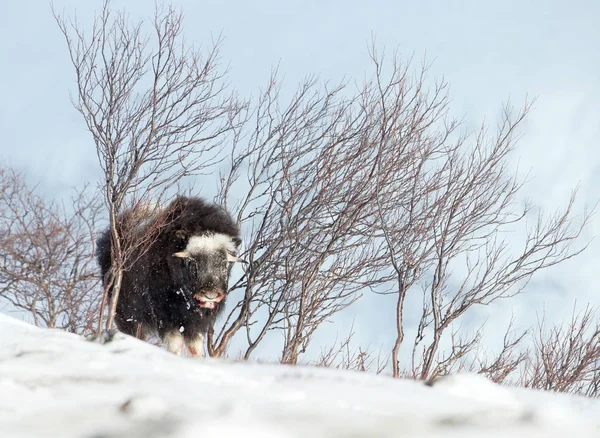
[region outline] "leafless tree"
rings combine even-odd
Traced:
[[[250,266],[232,287],[232,292],[241,291],[242,297],[220,329],[209,336],[209,353],[215,357],[224,354],[227,344],[240,328],[244,328],[248,345],[244,357],[248,358],[269,332],[276,331],[283,335],[281,362],[294,364],[305,350],[317,328],[326,320],[353,303],[360,295],[360,291],[371,284],[378,262],[366,219],[373,214],[374,191],[368,189],[369,181],[377,167],[377,159],[366,139],[369,121],[359,96],[346,97],[347,86],[321,85],[316,77],[308,77],[286,104],[280,96],[281,87],[275,73],[253,109],[251,122],[237,132],[229,162],[229,171],[222,176],[218,201],[236,212],[238,221],[246,227],[244,256]]]
[[[417,251],[392,248],[392,238],[388,237],[393,266],[398,278],[397,341],[393,354],[395,359],[402,336],[403,301],[409,288],[419,281],[423,295],[423,310],[413,348],[412,372],[414,377],[425,378],[440,372],[440,343],[448,328],[475,305],[487,305],[499,299],[511,297],[521,292],[528,281],[537,271],[555,265],[580,253],[586,245],[572,248],[589,218],[589,214],[585,214],[580,224],[573,224],[573,195],[564,210],[547,219],[540,214],[529,229],[521,250],[514,249],[518,244],[514,241],[509,245],[505,232],[530,216],[528,207],[519,213],[514,206],[520,185],[515,176],[511,178],[506,169],[506,157],[513,147],[514,132],[525,113],[512,120],[507,109],[497,136],[489,140],[480,133],[468,154],[458,148],[453,149],[435,179],[443,185],[433,188],[425,205],[435,205],[434,209],[412,210],[405,224],[415,223],[415,217],[430,225],[427,234],[411,235],[413,228],[405,231],[400,220],[386,227],[386,235],[408,237],[404,242],[420,242]],[[437,217],[434,222],[427,221],[431,217]],[[458,269],[461,276],[452,273]]]
[[[424,379],[439,372],[477,346],[478,339],[462,339],[453,356],[439,350],[444,337],[459,338],[449,330],[469,309],[520,293],[533,273],[579,254],[586,246],[573,247],[590,215],[586,212],[578,225],[573,222],[574,194],[564,210],[551,217],[535,216],[529,206],[517,208],[522,181],[508,171],[508,160],[518,138],[518,129],[530,106],[515,114],[510,105],[505,106],[497,132],[491,135],[485,126],[475,135],[460,131],[461,123],[448,115],[447,83],[428,80],[428,64],[414,71],[411,62],[402,63],[396,57],[386,64],[373,47],[370,53],[375,72],[355,93],[347,85],[331,86],[311,77],[300,85],[295,95],[284,105],[280,92],[281,86],[275,73],[253,108],[251,123],[237,130],[227,172],[222,175],[218,200],[236,212],[239,222],[247,227],[245,256],[251,264],[231,289],[240,298],[223,325],[209,336],[209,354],[222,356],[230,339],[243,327],[248,347],[243,357],[248,358],[264,338],[274,331],[283,335],[281,362],[296,363],[321,324],[353,303],[366,290],[396,295],[396,340],[391,357],[394,376],[401,375],[398,356],[405,337],[404,303],[409,290],[423,297],[422,315],[413,344],[410,375]],[[505,234],[533,218],[522,250],[511,250]],[[466,267],[457,275],[453,272],[461,266]]]
[[[182,34],[182,14],[170,8],[157,7],[151,25],[143,21],[135,22],[123,12],[111,12],[110,1],[105,0],[88,34],[76,19],[68,19],[53,10],[54,17],[65,39],[76,75],[77,91],[72,102],[82,116],[93,139],[104,178],[102,188],[109,217],[112,246],[112,268],[106,286],[99,322],[100,329],[108,289],[113,288],[106,327],[112,327],[123,271],[141,254],[157,233],[150,232],[143,236],[123,235],[124,229],[118,226],[120,213],[128,206],[139,212],[160,202],[188,176],[196,175],[219,161],[224,141],[243,107],[232,94],[228,94],[223,72],[219,68],[219,40],[203,52],[186,42]]]
[[[574,246],[591,213],[585,213],[579,223],[574,222],[574,193],[565,208],[549,218],[534,214],[529,206],[518,207],[518,195],[523,183],[508,169],[508,159],[516,144],[519,127],[530,107],[515,113],[510,105],[505,106],[497,132],[489,135],[486,125],[474,136],[458,132],[460,121],[447,117],[448,100],[443,82],[426,87],[426,67],[416,78],[410,78],[406,64],[393,60],[390,74],[385,78],[382,60],[373,48],[371,53],[375,68],[375,88],[378,93],[375,117],[380,125],[380,135],[374,143],[383,156],[376,174],[378,219],[373,229],[380,235],[389,259],[389,271],[395,285],[380,293],[392,293],[397,296],[396,317],[396,339],[392,353],[393,376],[400,376],[398,354],[404,341],[405,313],[404,302],[409,291],[421,294],[423,299],[422,315],[413,344],[411,375],[423,379],[436,375],[477,345],[479,336],[459,341],[451,333],[453,350],[449,356],[440,351],[440,345],[449,328],[474,306],[488,304],[520,293],[531,277],[540,270],[555,265],[580,253],[587,245]],[[533,220],[521,249],[514,239],[509,243],[510,231],[529,219]]]
[[[8,301],[16,308],[28,312],[36,326],[62,328],[75,333],[90,334],[99,308],[99,279],[96,271],[93,246],[94,230],[98,217],[98,204],[83,192],[77,194],[72,205],[67,208],[55,201],[47,201],[27,185],[22,175],[9,168],[1,167],[0,175],[0,297]]]

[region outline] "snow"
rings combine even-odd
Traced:
[[[120,334],[105,344],[90,342],[78,336],[57,330],[40,329],[0,314],[0,436],[13,438],[50,436],[103,438],[168,437],[332,437],[523,437],[599,436],[600,432],[600,403],[593,399],[495,385],[481,376],[460,374],[441,378],[429,386],[419,382],[369,374],[308,367],[256,364],[221,360],[178,357],[160,348]]]

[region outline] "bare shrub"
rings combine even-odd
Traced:
[[[590,396],[598,396],[600,381],[600,322],[596,309],[589,305],[579,312],[574,308],[571,320],[565,323],[549,325],[546,321],[544,316],[539,317],[533,336],[533,343],[526,361],[519,374],[512,379],[512,383],[521,386],[554,391],[572,393]]]
[[[99,282],[94,259],[94,230],[98,216],[98,205],[79,192],[73,200],[72,208],[65,208],[61,203],[45,200],[26,184],[22,175],[9,168],[1,167],[0,175],[0,297],[8,301],[16,308],[25,311],[32,319],[36,326],[65,329],[74,333],[89,334],[94,330],[92,326],[99,309]]]
[[[311,363],[316,366],[323,367],[368,372],[379,374],[385,370],[389,363],[389,359],[384,359],[381,348],[377,352],[369,347],[357,346],[353,340],[355,335],[354,324],[352,324],[348,335],[339,342],[336,340],[331,346],[323,348],[317,360]]]

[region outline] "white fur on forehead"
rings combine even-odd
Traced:
[[[218,233],[210,235],[192,236],[189,240],[185,251],[194,254],[205,252],[209,252],[218,251],[224,249],[230,253],[235,254],[236,250],[236,246],[231,236],[225,234]]]

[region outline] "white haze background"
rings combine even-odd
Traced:
[[[359,1],[194,1],[172,0],[172,4],[185,12],[185,36],[191,43],[202,44],[221,34],[225,39],[221,60],[230,66],[230,83],[246,96],[263,85],[276,64],[290,90],[304,75],[315,73],[334,82],[349,77],[361,81],[370,67],[366,50],[373,34],[379,49],[398,50],[401,57],[415,56],[415,67],[424,56],[433,61],[432,76],[445,78],[451,86],[452,114],[465,117],[465,126],[474,128],[485,119],[493,126],[502,104],[509,99],[519,107],[528,98],[538,98],[522,131],[524,136],[514,157],[514,167],[533,175],[522,194],[549,212],[566,204],[570,191],[580,183],[579,209],[600,199],[600,147],[600,51],[596,48],[600,37],[600,3],[594,0],[565,2],[508,0],[500,2],[429,0],[419,2],[389,0]],[[51,197],[69,196],[73,187],[96,182],[100,175],[91,138],[69,100],[69,92],[75,92],[74,76],[65,43],[50,13],[50,4],[44,0],[26,0],[3,3],[0,30],[0,156],[5,163],[25,170],[30,181]],[[536,314],[544,309],[550,321],[566,320],[575,304],[599,303],[596,275],[600,242],[595,240],[582,256],[537,275],[520,297],[471,313],[467,323],[479,324],[489,317],[486,332],[488,343],[499,337],[513,311],[521,328],[535,323]],[[369,296],[343,317],[346,327],[355,315],[356,340],[376,346],[392,344],[393,311],[390,298]],[[102,1],[55,0],[56,10],[76,11],[84,24]],[[113,10],[125,6],[133,17],[151,17],[153,1],[113,1]],[[586,228],[585,240],[599,233],[600,215]],[[320,336],[331,341],[341,326],[331,325]],[[202,181],[208,186],[214,181],[209,177]]]

